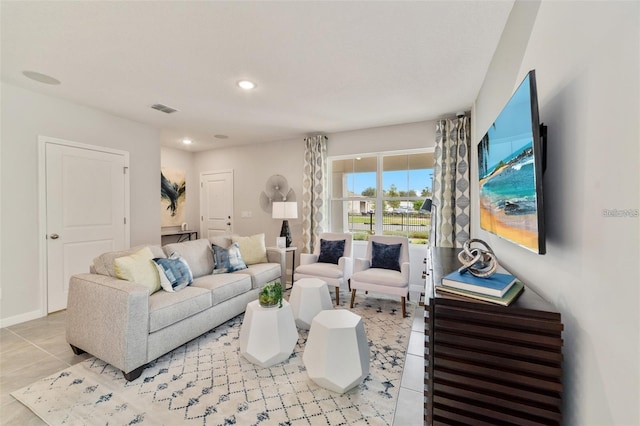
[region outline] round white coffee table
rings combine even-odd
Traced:
[[[360,384],[369,373],[370,352],[365,330],[361,317],[347,310],[339,309],[337,310],[326,310],[317,314],[313,320],[304,351],[303,361],[310,379],[320,386],[329,390],[340,393],[344,393]]]
[[[292,353],[298,340],[298,334],[291,307],[287,301],[283,300],[281,309],[277,307],[265,308],[261,307],[258,300],[248,303],[240,332],[240,352],[247,360],[264,368],[285,361]]]
[[[320,312],[324,310],[332,310],[333,306],[326,282],[320,279],[314,278],[304,278],[294,282],[289,299],[296,324],[299,328],[308,330],[314,317]]]

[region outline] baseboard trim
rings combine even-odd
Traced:
[[[11,317],[0,319],[0,328],[4,328],[24,322],[36,319],[46,316],[41,310],[36,310],[19,315]]]

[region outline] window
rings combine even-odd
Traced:
[[[330,225],[333,232],[353,232],[355,240],[366,240],[370,234],[407,236],[413,244],[426,244],[428,240],[428,231],[430,227],[430,213],[420,209],[426,198],[430,198],[434,162],[433,150],[424,150],[419,152],[403,153],[393,153],[336,158],[330,159],[331,178]]]

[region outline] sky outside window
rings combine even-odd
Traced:
[[[424,188],[431,188],[433,173],[433,169],[422,169],[420,170],[412,170],[390,171],[384,172],[383,179],[383,186],[385,191],[388,191],[392,184],[399,190],[406,191],[412,189],[416,191],[417,196],[421,196],[421,193]],[[361,195],[364,190],[370,187],[375,189],[376,185],[376,173],[367,172],[361,173],[350,173],[347,177],[347,183],[349,190],[357,195]],[[407,184],[407,173],[409,179]]]

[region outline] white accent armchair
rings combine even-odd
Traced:
[[[348,285],[353,269],[353,255],[352,246],[353,236],[349,233],[321,233],[314,246],[314,251],[312,254],[302,253],[300,256],[300,265],[295,269],[294,278],[294,282],[304,278],[317,278],[326,281],[327,285],[335,286],[336,306],[339,306],[339,290],[342,285]],[[327,251],[321,251],[335,241],[341,241],[344,240],[344,249],[342,253],[336,253],[332,256],[335,263],[322,262],[326,259]]]
[[[397,236],[370,236],[366,251],[366,258],[356,258],[354,262],[354,272],[351,278],[350,288],[352,292],[350,307],[353,308],[356,290],[362,290],[376,292],[401,297],[402,315],[406,317],[406,299],[408,295],[410,271],[409,254],[409,238]],[[374,243],[385,245],[401,245],[397,259],[383,259],[381,264],[380,254],[381,250],[373,250]]]

